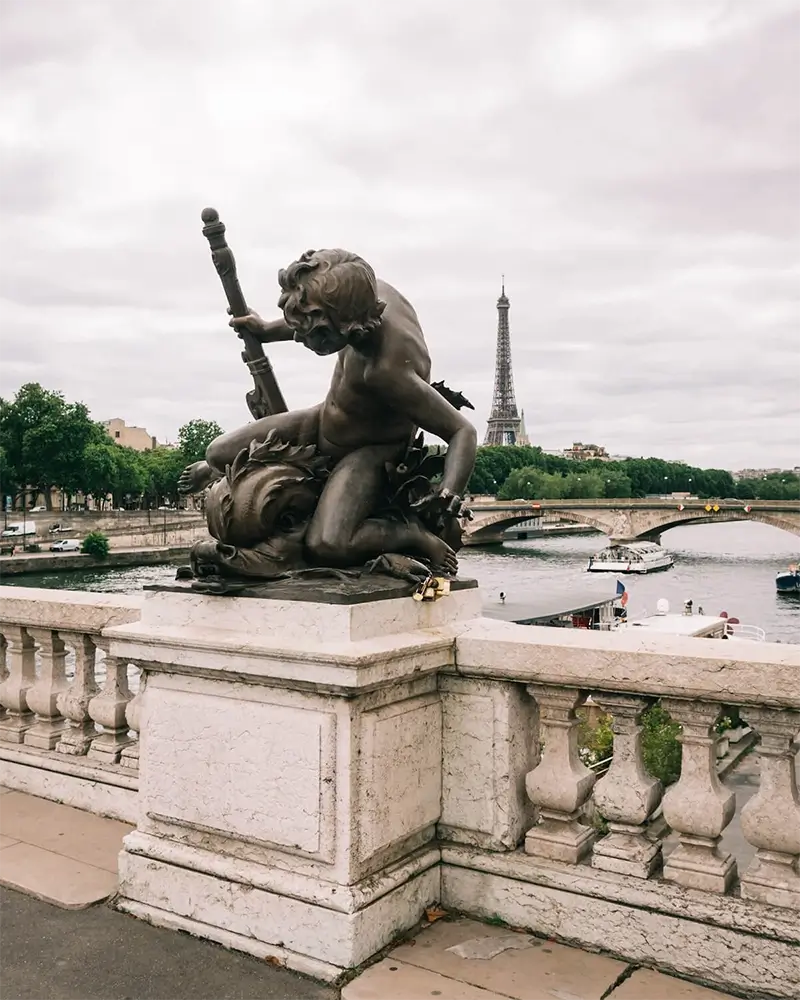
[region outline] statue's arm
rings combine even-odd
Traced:
[[[258,336],[262,343],[272,343],[289,341],[294,340],[294,331],[288,326],[283,318],[270,321],[262,321],[262,326]]]
[[[256,311],[250,310],[246,316],[234,317],[230,320],[230,325],[240,334],[245,330],[256,338],[262,343],[274,343],[294,340],[294,332],[286,323],[284,318],[266,322]]]
[[[374,377],[375,386],[382,392],[393,407],[406,415],[422,430],[441,438],[448,444],[441,487],[462,497],[472,473],[476,456],[477,433],[473,425],[436,390],[413,371],[395,370],[385,372]]]

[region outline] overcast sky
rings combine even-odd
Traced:
[[[97,420],[118,416],[168,441],[192,416],[214,418],[229,430],[248,419],[243,395],[250,385],[201,230],[200,209],[212,204],[226,223],[248,303],[268,318],[277,314],[277,270],[307,248],[341,246],[359,253],[413,302],[423,323],[438,378],[472,398],[482,438],[491,400],[500,273],[507,275],[517,399],[533,442],[554,449],[579,439],[605,444],[612,453],[654,455],[729,468],[800,464],[800,217],[800,7],[795,0],[352,0],[137,0],[0,0],[2,266],[0,272],[1,396],[32,380],[86,402]],[[288,404],[294,408],[323,398],[332,365],[295,344],[269,350]]]

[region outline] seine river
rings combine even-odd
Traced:
[[[775,573],[800,560],[800,538],[759,523],[682,526],[662,534],[662,545],[676,556],[673,568],[644,576],[629,575],[624,578],[629,597],[629,614],[634,617],[654,611],[659,598],[667,598],[674,612],[680,612],[686,598],[712,615],[724,610],[744,623],[762,626],[770,641],[800,643],[800,597],[775,593]],[[489,601],[504,591],[510,600],[535,601],[551,594],[602,587],[602,575],[586,573],[588,557],[607,543],[600,534],[506,542],[501,548],[463,550],[460,560],[462,576],[476,577]],[[7,579],[4,583],[23,586],[132,592],[149,583],[165,582],[174,578],[174,566],[161,566],[91,572],[79,571],[60,574],[40,574]]]

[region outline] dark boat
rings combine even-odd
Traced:
[[[776,579],[776,588],[779,593],[800,593],[800,571],[796,565],[790,565],[787,570],[777,574]]]

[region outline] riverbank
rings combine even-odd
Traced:
[[[154,547],[111,549],[107,557],[102,560],[83,553],[27,553],[10,556],[0,556],[0,579],[10,576],[55,572],[96,569],[109,569],[166,564],[187,559],[191,547],[185,546],[160,546]]]

